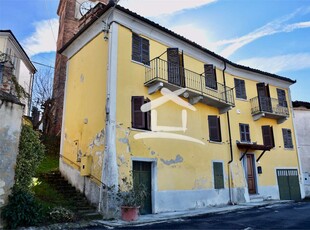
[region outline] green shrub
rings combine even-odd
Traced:
[[[19,153],[17,157],[16,167],[15,172],[15,182],[14,189],[21,190],[30,191],[30,187],[32,183],[32,179],[35,175],[37,169],[44,157],[44,153],[45,149],[43,144],[41,144],[38,133],[33,130],[30,126],[23,125],[20,138],[19,149]]]
[[[61,207],[54,207],[49,214],[52,221],[53,220],[55,222],[70,222],[74,221],[74,213],[71,211],[65,208]]]
[[[1,216],[5,221],[7,225],[6,227],[12,229],[22,226],[33,226],[38,224],[42,220],[43,216],[42,206],[38,203],[32,194],[26,191],[13,189],[12,193],[9,197],[9,201],[7,205],[2,208]]]

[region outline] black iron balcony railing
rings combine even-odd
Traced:
[[[145,85],[148,85],[153,82],[158,81],[172,84],[176,86],[183,87],[195,92],[199,95],[206,97],[210,97],[229,105],[234,106],[234,102],[233,89],[222,84],[211,80],[206,80],[205,76],[192,71],[180,66],[175,65],[159,58],[156,58],[150,61],[150,65],[146,67],[145,81]]]
[[[251,105],[251,109],[252,115],[254,115],[260,113],[265,113],[276,116],[283,117],[288,117],[289,115],[289,111],[286,105],[282,105],[287,103],[279,103],[281,102],[277,99],[268,97],[264,97],[260,96],[261,97],[257,97],[250,99]]]

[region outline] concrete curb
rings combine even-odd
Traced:
[[[141,226],[174,221],[181,219],[209,215],[216,214],[227,213],[236,211],[245,210],[262,207],[283,204],[291,203],[295,201],[277,200],[274,201],[268,201],[253,203],[247,203],[235,205],[226,206],[222,207],[211,207],[202,209],[188,210],[190,211],[175,212],[163,213],[146,215],[140,216],[137,221],[128,222],[120,220],[104,221],[106,220],[97,220],[91,221],[95,224],[108,227],[126,227]]]

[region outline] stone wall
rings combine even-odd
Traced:
[[[10,190],[14,184],[15,168],[18,151],[19,140],[21,131],[21,125],[24,105],[19,102],[15,97],[7,93],[0,91],[0,211],[3,206],[7,203],[8,197],[11,191]],[[0,220],[0,228],[2,227],[1,218]]]

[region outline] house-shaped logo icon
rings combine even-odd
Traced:
[[[179,96],[187,90],[184,88],[175,91],[171,91],[166,88],[162,88],[161,93],[163,96],[147,103],[141,106],[141,111],[146,112],[151,111],[151,127],[152,131],[141,133],[134,135],[134,139],[155,138],[170,139],[174,139],[188,141],[198,143],[204,145],[206,144],[199,140],[185,135],[170,133],[168,132],[177,131],[181,131],[185,132],[187,129],[187,109],[192,111],[196,111],[196,108],[194,106],[180,98]],[[164,104],[169,101],[172,101],[177,104],[183,107],[182,114],[182,126],[178,127],[172,126],[157,126],[157,113],[156,108]]]

